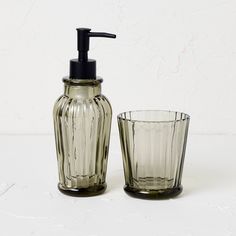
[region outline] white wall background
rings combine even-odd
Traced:
[[[98,74],[104,78],[103,92],[110,100],[113,106],[113,132],[117,132],[115,116],[121,111],[137,109],[170,109],[183,111],[191,115],[191,133],[221,134],[236,134],[236,81],[236,1],[231,0],[159,0],[143,1],[109,0],[86,1],[78,0],[71,1],[41,0],[0,0],[0,62],[1,94],[0,105],[1,109],[0,124],[0,133],[53,133],[52,112],[53,103],[63,91],[62,77],[68,74],[70,58],[76,57],[76,27],[89,27],[96,31],[105,31],[117,34],[117,39],[92,39],[90,58],[97,58]]]

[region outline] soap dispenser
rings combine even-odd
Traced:
[[[97,37],[116,38],[116,35],[102,32],[91,32],[91,29],[85,28],[77,28],[77,46],[79,53],[78,58],[70,60],[70,71],[69,76],[63,78],[64,86],[64,94],[55,102],[53,113],[55,137],[59,177],[59,182],[58,187],[60,191],[66,194],[76,196],[91,196],[100,194],[104,192],[106,188],[106,175],[112,113],[112,109],[108,100],[101,92],[101,85],[103,78],[96,76],[96,61],[92,59],[88,59],[89,43],[91,37]]]

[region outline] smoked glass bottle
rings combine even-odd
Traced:
[[[116,36],[112,34],[97,32],[91,32],[91,30],[86,28],[77,28],[78,38],[78,44],[79,58],[70,60],[70,76],[63,79],[64,85],[64,93],[55,103],[53,112],[55,136],[57,156],[59,176],[59,182],[58,187],[60,191],[68,195],[81,196],[91,196],[100,194],[104,192],[106,188],[106,175],[111,123],[112,113],[111,105],[105,96],[101,94],[101,87],[102,79],[96,76],[96,61],[87,58],[87,53],[89,49],[89,37],[106,37],[115,38]]]

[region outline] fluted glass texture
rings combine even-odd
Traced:
[[[101,94],[101,84],[102,80],[74,80],[64,79],[65,87],[65,93],[55,102],[53,114],[58,165],[59,177],[59,189],[63,192],[68,194],[85,195],[95,195],[103,192],[106,187],[105,177],[106,179],[107,162],[109,146],[110,131],[112,112],[110,104],[106,97]]]
[[[166,198],[174,196],[178,194],[182,191],[181,180],[186,146],[188,130],[190,118],[188,115],[180,112],[150,110],[148,111],[135,111],[125,112],[119,115],[118,116],[118,122],[125,178],[125,191],[132,196],[144,198]]]

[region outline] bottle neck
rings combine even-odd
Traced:
[[[88,81],[87,79],[87,82],[83,80],[76,80],[78,81],[73,80],[63,79],[63,80],[65,84],[64,91],[64,95],[65,95],[71,98],[78,98],[82,99],[87,98],[92,98],[96,96],[101,94],[101,84],[102,80],[98,80]]]

